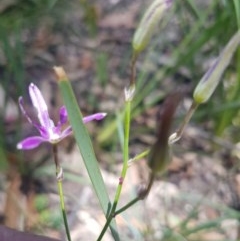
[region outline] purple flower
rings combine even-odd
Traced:
[[[25,110],[23,106],[23,99],[21,96],[19,99],[19,105],[22,112],[26,117],[30,124],[32,124],[39,131],[40,135],[36,136],[29,137],[23,140],[17,144],[17,148],[26,150],[31,149],[38,147],[41,143],[46,142],[53,144],[55,144],[59,142],[63,139],[71,134],[73,129],[69,125],[66,129],[62,130],[62,127],[68,120],[67,110],[66,110],[65,106],[62,106],[59,111],[59,115],[60,119],[56,127],[54,123],[49,117],[48,108],[44,99],[40,91],[37,86],[32,83],[29,86],[29,92],[31,100],[33,105],[37,111],[39,123],[35,123],[29,116]],[[83,122],[86,123],[93,120],[99,120],[103,119],[106,115],[106,113],[97,113],[83,118]]]

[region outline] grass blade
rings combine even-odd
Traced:
[[[233,1],[234,3],[235,11],[237,22],[238,28],[240,28],[240,4],[239,0],[235,0]]]
[[[111,204],[109,198],[99,167],[92,145],[89,135],[82,120],[82,115],[75,97],[71,86],[63,69],[55,67],[56,74],[59,78],[59,86],[63,97],[64,103],[67,109],[70,123],[72,127],[76,140],[78,146],[80,151],[89,176],[91,180],[92,184],[101,206],[106,216],[108,216],[109,212],[111,208]],[[112,222],[110,226],[112,234],[115,240],[119,241],[119,237],[117,232],[116,223]]]

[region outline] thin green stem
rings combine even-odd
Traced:
[[[198,107],[200,105],[198,104],[197,103],[193,101],[192,104],[189,109],[181,125],[178,130],[169,137],[169,144],[173,144],[174,143],[180,139],[185,129],[185,128],[189,122],[192,116]]]
[[[101,241],[106,231],[110,224],[112,219],[113,219],[113,215],[112,217],[111,212],[109,216],[110,217],[108,217],[104,226],[97,240],[97,241]]]
[[[149,154],[150,150],[149,149],[139,154],[132,158],[128,161],[128,166],[129,166],[136,161],[140,160],[141,159]]]
[[[135,197],[134,199],[121,208],[114,213],[114,216],[116,216],[121,213],[128,209],[128,208],[132,206],[140,200],[142,200],[138,197]]]
[[[123,156],[123,165],[120,178],[119,177],[119,182],[116,191],[112,207],[110,213],[102,230],[97,240],[97,241],[101,241],[104,235],[112,220],[115,216],[115,212],[118,204],[122,189],[123,182],[124,182],[128,167],[129,155],[129,135],[130,131],[131,111],[131,105],[134,95],[135,91],[136,73],[136,63],[138,56],[138,54],[134,52],[131,60],[129,85],[125,90],[125,105],[124,132]]]
[[[120,196],[122,188],[122,185],[124,181],[128,167],[129,153],[129,138],[130,122],[131,104],[131,102],[129,101],[127,102],[126,103],[125,122],[125,129],[124,140],[123,159],[123,165],[120,178],[119,177],[119,182],[115,196],[111,212],[114,213],[116,209]]]
[[[58,187],[58,191],[60,200],[60,202],[62,213],[63,218],[64,222],[65,229],[68,240],[69,241],[71,241],[71,238],[68,224],[67,219],[65,207],[64,197],[62,185],[63,175],[63,171],[59,163],[57,152],[58,152],[57,147],[57,145],[53,145],[53,152],[54,160],[56,168],[56,175]]]
[[[64,197],[62,185],[62,181],[61,179],[57,181],[58,185],[58,189],[60,200],[61,207],[64,223],[67,236],[68,240],[69,241],[71,241],[70,231],[69,230],[67,218],[66,213],[64,199]]]
[[[131,101],[126,101],[125,112],[125,121],[124,125],[125,127],[124,136],[123,155],[123,165],[120,178],[119,179],[119,183],[116,191],[114,200],[110,213],[102,230],[97,240],[98,241],[102,240],[103,237],[107,229],[115,215],[115,213],[122,190],[122,186],[127,172],[128,167],[129,153],[129,135],[130,129],[131,109]]]
[[[155,178],[155,174],[153,173],[152,172],[149,178],[148,185],[138,192],[138,196],[134,198],[134,199],[118,210],[114,213],[114,217],[126,210],[140,200],[142,200],[146,198],[148,194],[151,189],[153,182]]]
[[[135,85],[136,77],[136,62],[138,57],[138,53],[136,53],[134,52],[131,60],[131,64],[130,71],[131,71],[130,78],[130,86],[134,86]]]

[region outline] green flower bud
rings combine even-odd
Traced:
[[[145,13],[134,35],[132,44],[134,51],[138,53],[142,51],[147,45],[149,41],[158,22],[163,18],[164,14],[169,7],[171,6],[172,0],[155,0],[149,7]]]
[[[237,48],[240,43],[240,29],[230,40],[223,50],[219,57],[218,58],[215,62],[209,69],[199,82],[197,86],[194,91],[193,97],[195,102],[199,104],[205,103],[209,99],[219,83],[224,72],[231,60],[233,55]]]

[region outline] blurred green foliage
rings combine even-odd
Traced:
[[[216,58],[232,36],[238,31],[239,11],[240,13],[239,4],[235,1],[220,1],[216,0],[212,1],[181,0],[176,2],[175,8],[169,15],[169,21],[165,29],[158,33],[156,32],[155,37],[150,43],[145,53],[142,54],[143,58],[138,61],[140,66],[137,77],[137,88],[136,95],[133,106],[133,116],[139,115],[158,103],[169,93],[163,89],[162,94],[153,97],[150,102],[145,101],[152,95],[153,91],[164,86],[164,80],[170,77],[174,80],[176,86],[183,87],[193,90],[198,82],[208,69],[212,60]],[[224,130],[231,129],[233,124],[232,120],[238,116],[238,111],[240,103],[240,84],[239,55],[239,49],[225,73],[221,82],[216,91],[207,104],[200,107],[192,121],[200,124],[210,120],[213,124],[212,132],[219,136],[224,134]],[[116,119],[109,123],[105,123],[105,127],[99,135],[98,140],[106,145],[109,144],[116,129]],[[161,52],[169,52],[167,64],[159,66],[155,63],[161,54]],[[173,26],[177,29],[178,38],[174,40],[178,42],[171,43],[166,36],[171,33]],[[155,65],[157,70],[149,72],[145,66]],[[182,73],[182,69],[186,69],[188,73],[185,77]],[[173,85],[172,92],[176,89]],[[231,84],[228,83],[231,78]]]
[[[0,23],[1,29],[4,28],[10,31],[14,31],[22,27],[28,27],[33,26],[36,22],[40,22],[44,20],[43,18],[49,15],[53,17],[57,15],[63,11],[63,7],[67,7],[66,1],[52,0],[44,0],[40,1],[36,0],[15,0],[9,4],[1,11],[0,18]]]
[[[6,112],[8,101],[13,101],[17,104],[18,97],[27,91],[26,85],[27,87],[26,71],[26,50],[28,47],[28,41],[26,41],[26,30],[38,28],[42,24],[50,17],[57,21],[57,16],[61,19],[60,17],[67,8],[67,1],[47,0],[42,1],[30,0],[4,0],[0,2],[0,82],[0,86],[4,94],[3,103],[0,103],[0,117],[1,123],[0,136],[1,140],[0,141],[1,147],[5,152],[10,151],[16,151],[15,148],[16,139],[18,136],[18,132],[20,128],[20,122],[12,119],[10,120],[6,118]],[[16,135],[12,135],[14,131]],[[5,126],[11,126],[8,128]],[[12,133],[9,132],[10,129]]]

